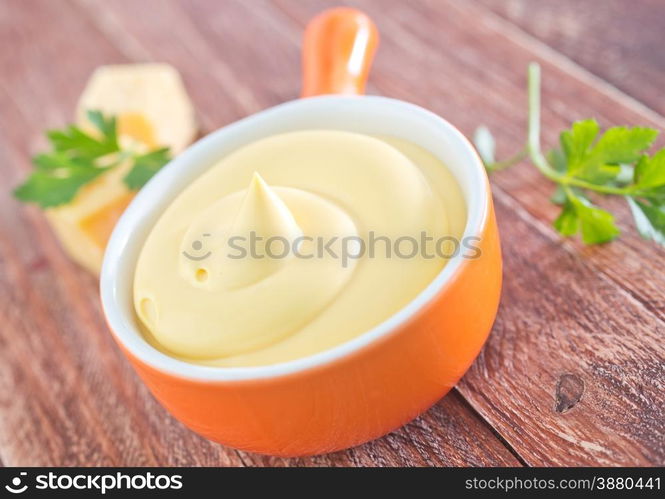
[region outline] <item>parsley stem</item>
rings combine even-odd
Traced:
[[[585,181],[568,176],[557,175],[558,178],[551,179],[560,184],[572,186],[605,194],[613,194],[625,196],[626,195],[633,195],[638,193],[630,186],[626,187],[617,187],[613,186],[592,184]]]
[[[506,160],[489,163],[485,165],[488,172],[493,172],[502,170],[511,167],[525,159],[529,157],[529,153],[526,147],[524,148]]]
[[[552,181],[565,187],[572,186],[607,194],[627,195],[634,194],[634,190],[629,187],[619,187],[593,184],[570,176],[558,173],[548,162],[541,150],[540,141],[540,112],[541,108],[540,97],[540,65],[534,62],[529,64],[528,71],[528,139],[526,149],[531,160],[541,173]]]
[[[530,63],[528,69],[528,131],[527,150],[534,165],[548,178],[558,183],[560,175],[551,167],[542,153],[540,143],[540,112],[541,108],[540,99],[540,66],[536,63]]]

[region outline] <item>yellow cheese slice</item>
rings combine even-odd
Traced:
[[[174,155],[182,151],[195,137],[196,129],[194,108],[187,94],[179,74],[176,69],[169,65],[158,63],[133,64],[101,66],[94,72],[80,98],[77,109],[77,122],[83,126],[87,124],[87,110],[97,110],[118,116],[125,115],[142,116],[153,128],[152,132],[156,145],[169,147]]]
[[[77,123],[84,128],[91,128],[86,115],[87,110],[99,110],[117,117],[118,138],[123,148],[129,147],[138,152],[147,152],[155,148],[167,146],[174,155],[185,148],[195,137],[196,129],[193,107],[178,73],[173,67],[165,64],[129,64],[125,65],[102,66],[93,73],[80,99],[77,110]],[[47,216],[63,246],[71,258],[95,274],[99,273],[106,244],[115,224],[135,193],[127,188],[122,179],[133,165],[127,163],[114,168],[80,190],[71,203],[47,210]]]

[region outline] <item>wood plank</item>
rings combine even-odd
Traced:
[[[232,451],[195,436],[170,417],[147,392],[114,345],[101,316],[96,281],[65,257],[40,212],[2,195],[0,205],[0,458],[8,465],[284,465],[431,465],[520,465],[515,458],[457,393],[447,397],[423,417],[386,438],[346,452],[300,460],[273,459]],[[28,157],[43,146],[42,129],[61,125],[70,119],[76,98],[91,70],[102,63],[157,59],[175,63],[181,69],[201,114],[201,121],[208,130],[283,97],[235,88],[236,63],[216,62],[216,46],[196,33],[197,28],[176,3],[139,3],[144,11],[136,13],[137,3],[113,3],[116,14],[100,17],[96,5],[75,5],[33,0],[10,0],[0,5],[0,41],[13,40],[13,50],[0,53],[0,74],[0,126],[5,132],[0,141],[0,170],[8,185],[16,185],[30,168]],[[150,16],[155,31],[146,33],[143,21],[133,35],[130,23]],[[273,30],[269,43],[288,48],[278,30]],[[255,28],[260,31],[268,29],[260,23]],[[297,65],[297,54],[288,64]],[[256,19],[247,11],[246,20]],[[287,92],[286,84],[276,92]],[[164,32],[175,42],[162,38]]]
[[[575,242],[562,242],[549,225],[556,210],[546,201],[553,188],[531,166],[525,165],[493,177],[505,258],[505,289],[500,314],[488,346],[459,387],[462,394],[487,419],[529,465],[606,464],[655,464],[664,462],[662,400],[665,353],[659,339],[663,331],[664,280],[663,269],[652,264],[663,259],[663,249],[643,241],[630,230],[620,242],[585,250]],[[576,118],[597,116],[603,124],[649,124],[663,127],[659,117],[615,93],[595,86],[585,73],[573,73],[543,51],[472,2],[425,2],[414,4],[354,1],[378,21],[383,40],[371,80],[382,93],[421,104],[449,119],[469,135],[480,122],[494,129],[504,152],[517,150],[524,136],[524,71],[529,60],[539,60],[544,66],[545,139],[553,144],[556,132]],[[566,412],[555,411],[556,385],[566,373],[582,380],[586,388],[579,403]],[[325,2],[278,1],[281,10],[302,25],[325,6]],[[628,211],[610,200],[609,204],[619,210],[622,227],[628,225]]]
[[[665,374],[664,351],[658,345],[665,329],[660,321],[644,310],[642,304],[588,267],[582,255],[560,251],[557,238],[550,233],[533,234],[532,216],[498,189],[494,195],[501,207],[498,211],[501,230],[508,226],[512,238],[528,242],[503,244],[511,256],[506,259],[503,305],[490,342],[460,386],[460,390],[480,412],[498,427],[499,431],[530,465],[646,465],[664,462],[665,450],[663,443],[662,396]],[[560,387],[569,378],[578,386]]]
[[[482,3],[498,14],[519,26],[527,32],[655,110],[661,114],[665,114],[665,103],[662,97],[665,84],[665,53],[662,49],[665,6],[661,0],[604,0],[600,2],[584,2],[572,0],[481,0]]]
[[[25,208],[7,195],[0,198],[1,289],[0,327],[0,379],[1,391],[0,454],[7,465],[74,465],[241,464],[239,457],[222,452],[220,448],[187,432],[152,399],[125,362],[108,334],[99,307],[97,281],[70,262],[60,250],[42,215],[35,208]],[[1,124],[4,131],[0,149],[2,153],[2,173],[7,186],[15,185],[29,168],[28,156],[44,143],[41,138],[44,126],[61,125],[72,112],[75,100],[91,69],[102,63],[122,61],[122,57],[95,29],[66,4],[16,1],[2,4],[2,36],[14,40],[11,51],[3,51],[0,61],[3,77],[0,88]],[[54,54],[67,54],[64,72]],[[69,33],[75,33],[92,43],[82,44]]]

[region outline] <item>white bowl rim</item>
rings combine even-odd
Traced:
[[[379,96],[356,96],[326,95],[286,102],[227,125],[203,137],[175,158],[144,186],[127,208],[116,225],[107,246],[100,278],[100,291],[103,311],[112,334],[118,342],[140,361],[161,372],[184,379],[207,382],[233,382],[269,379],[323,367],[358,352],[394,332],[418,313],[455,279],[465,262],[461,254],[454,256],[428,286],[403,308],[373,328],[350,340],[324,351],[290,361],[269,365],[245,367],[218,367],[195,364],[176,359],[156,349],[143,338],[133,317],[128,317],[117,304],[119,272],[133,272],[133,268],[123,268],[122,254],[136,226],[146,214],[150,205],[161,193],[160,187],[167,175],[175,176],[199,156],[233,128],[246,125],[269,115],[312,103],[325,101],[335,105],[361,100],[399,108],[404,112],[415,113],[422,119],[428,120],[458,146],[468,158],[467,172],[473,184],[478,186],[465,199],[467,206],[467,221],[463,237],[481,237],[487,222],[491,194],[483,164],[470,142],[458,129],[439,116],[419,106],[400,100]]]

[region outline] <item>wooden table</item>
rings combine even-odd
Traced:
[[[100,309],[97,281],[66,258],[39,210],[19,204],[7,194],[30,170],[29,156],[45,146],[42,130],[71,121],[76,100],[92,70],[100,64],[157,60],[173,64],[182,72],[206,132],[296,96],[299,90],[299,44],[306,20],[333,3],[314,0],[239,1],[93,0],[1,0],[0,7],[0,159],[3,190],[0,201],[0,464],[19,465],[652,465],[665,463],[664,378],[665,372],[665,251],[637,236],[623,201],[607,199],[625,233],[619,241],[588,249],[575,240],[562,240],[550,226],[558,209],[547,201],[553,187],[526,163],[491,177],[505,256],[505,283],[500,311],[490,339],[477,361],[456,389],[420,418],[386,437],[345,452],[303,459],[279,459],[238,452],[207,441],[184,428],[159,406],[136,377],[107,332]],[[594,116],[604,125],[639,124],[665,129],[665,52],[662,47],[665,7],[660,0],[577,0],[390,1],[353,2],[374,17],[383,36],[368,92],[411,101],[433,110],[469,134],[482,122],[496,131],[501,154],[516,151],[525,134],[525,67],[534,59],[543,65],[544,141],[553,145],[560,130],[574,120]]]

